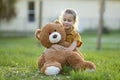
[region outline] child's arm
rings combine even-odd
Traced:
[[[73,51],[76,47],[77,45],[77,41],[73,41],[71,45],[70,45],[68,49]]]
[[[79,33],[76,33],[74,40],[74,41],[78,42],[76,43],[76,47],[80,47],[82,43],[81,39],[81,35],[80,37]]]

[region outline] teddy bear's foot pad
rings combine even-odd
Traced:
[[[94,69],[86,69],[85,72],[94,72]]]
[[[49,66],[51,67],[47,67],[45,71],[45,74],[48,75],[53,75],[53,76],[59,73],[60,71],[60,69],[59,68],[54,66]]]

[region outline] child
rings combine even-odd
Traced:
[[[78,21],[78,17],[76,11],[72,9],[68,8],[69,9],[65,9],[61,14],[59,18],[59,22],[63,25],[66,33],[66,41],[72,43],[71,45],[73,46],[69,49],[74,49],[76,47],[80,47],[82,43],[81,38],[79,34],[79,33],[76,32],[77,25]]]
[[[57,19],[55,22],[60,22],[63,26],[65,30],[66,34],[66,41],[72,44],[70,46],[69,48],[66,48],[66,50],[71,50],[77,52],[81,55],[80,56],[84,58],[84,56],[80,53],[79,52],[79,51],[74,48],[79,47],[80,47],[82,43],[81,38],[79,34],[79,32],[78,34],[76,30],[78,22],[77,12],[76,14],[75,10],[68,8],[69,9],[65,9],[61,14],[58,21]],[[54,45],[54,47],[60,49],[58,48],[62,48],[62,46],[58,45]]]

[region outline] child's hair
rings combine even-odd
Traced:
[[[67,9],[63,10],[59,18],[59,21],[62,22],[63,15],[66,14],[72,14],[73,15],[73,19],[75,22],[74,27],[77,31],[78,27],[78,16],[76,11],[70,8],[65,8]]]

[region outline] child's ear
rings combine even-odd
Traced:
[[[41,29],[37,29],[35,32],[35,37],[39,40]]]

